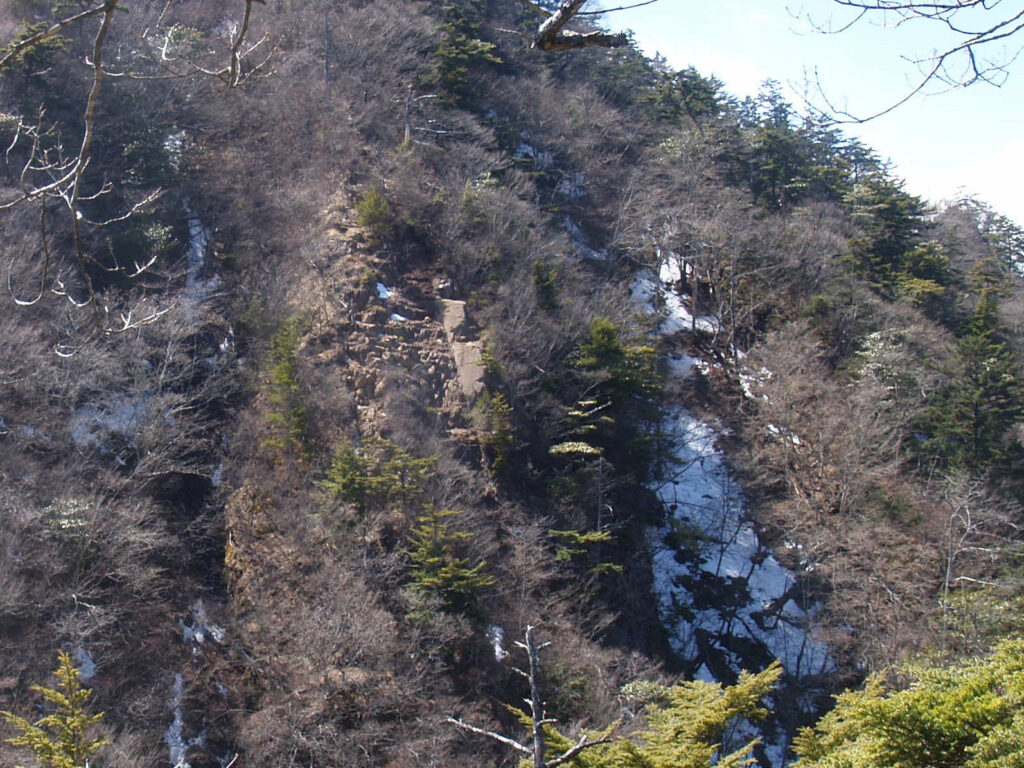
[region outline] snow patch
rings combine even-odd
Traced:
[[[89,654],[80,646],[73,650],[72,655],[77,663],[77,668],[79,672],[79,677],[82,682],[88,682],[96,677],[97,666]]]
[[[653,314],[661,314],[663,319],[660,330],[665,336],[680,332],[695,332],[714,333],[719,330],[719,322],[715,316],[694,316],[686,305],[687,297],[678,294],[662,280],[649,270],[643,270],[636,276],[631,291],[633,300],[646,311]]]
[[[699,361],[694,357],[684,354],[671,354],[668,359],[668,369],[670,374],[675,378],[682,381],[688,379],[693,375],[693,371]]]
[[[741,389],[747,399],[754,400],[760,399],[766,402],[770,402],[769,398],[766,394],[757,392],[757,389],[765,382],[772,378],[772,372],[766,368],[762,367],[759,371],[755,372],[748,370],[743,370],[738,373],[738,377]]]
[[[563,221],[565,229],[568,231],[572,245],[575,247],[577,258],[601,261],[607,260],[608,255],[607,251],[603,249],[597,250],[592,247],[589,240],[579,225],[567,215]]]
[[[670,630],[673,648],[688,660],[715,658],[735,671],[743,668],[742,646],[750,644],[733,642],[739,637],[761,645],[782,662],[787,672],[798,677],[825,672],[833,667],[826,645],[811,636],[808,616],[790,596],[796,581],[760,542],[753,524],[745,517],[743,496],[714,444],[716,434],[709,426],[693,418],[684,408],[677,408],[666,417],[665,429],[675,444],[674,454],[679,468],[655,491],[673,516],[664,525],[648,530],[654,573],[654,587],[662,620]],[[697,557],[680,557],[688,545],[697,552]]]
[[[773,436],[780,439],[787,440],[795,446],[799,447],[803,445],[803,441],[797,435],[787,428],[780,427],[772,423],[766,424],[766,431]]]
[[[167,135],[164,140],[163,147],[167,155],[169,163],[174,171],[178,172],[181,168],[181,164],[184,154],[186,134],[183,130],[177,130]]]
[[[550,167],[553,163],[553,157],[550,152],[539,150],[525,141],[520,142],[514,153],[514,157],[517,159],[530,161],[539,170],[544,170]]]
[[[102,440],[100,434],[105,431],[117,434],[129,441],[144,425],[147,415],[146,398],[140,395],[111,395],[103,407],[87,404],[76,409],[69,420],[72,440],[76,447],[81,448],[97,447],[104,453],[113,453],[113,449]]]
[[[173,717],[172,721],[165,733],[165,741],[168,746],[170,763],[175,768],[192,768],[187,760],[188,752],[192,749],[203,744],[205,740],[205,733],[201,733],[197,736],[187,740],[184,736],[184,720],[182,707],[183,693],[183,676],[179,673],[175,676],[170,703]]]
[[[579,171],[565,172],[556,184],[555,191],[559,194],[570,199],[578,200],[586,197],[585,182],[585,174]]]
[[[490,625],[487,629],[486,636],[491,643],[494,651],[495,660],[500,662],[507,658],[509,654],[504,648],[504,639],[505,635],[504,630],[500,625]]]
[[[394,293],[394,288],[389,287],[380,282],[376,282],[376,290],[378,298],[385,301],[391,298]]]
[[[184,621],[179,619],[179,624],[181,628],[183,642],[193,644],[193,653],[197,653],[199,649],[205,642],[208,637],[218,644],[223,642],[226,633],[224,629],[217,625],[210,622],[203,600],[199,599],[191,607],[192,625],[186,625]]]
[[[663,258],[659,266],[659,272],[658,276],[661,282],[666,285],[673,285],[685,279],[690,279],[693,274],[693,267],[678,254],[670,252],[667,257]]]
[[[814,637],[814,608],[801,605],[796,579],[760,541],[756,528],[746,514],[744,497],[716,444],[718,433],[679,405],[665,411],[662,429],[672,444],[673,461],[654,490],[670,515],[665,524],[649,527],[646,533],[652,561],[653,589],[662,622],[668,630],[673,649],[693,666],[695,679],[727,683],[742,669],[760,668],[777,657],[790,677],[803,678],[835,669],[827,645]],[[692,274],[692,268],[675,253],[660,261],[657,272],[646,270],[636,275],[631,294],[639,310],[661,317],[660,332],[667,336],[682,332],[714,333],[720,327],[716,317],[695,317],[689,307],[690,298],[676,291]],[[708,362],[678,354],[668,357],[669,374],[683,381],[697,369],[707,373]],[[773,766],[785,765],[785,734],[777,741],[765,740],[763,758]],[[755,397],[758,384],[772,375],[762,370],[740,379],[747,397]],[[739,724],[732,736],[744,740],[754,735],[753,726]],[[799,445],[798,437],[788,434],[784,436]]]
[[[210,252],[211,234],[209,230],[188,206],[186,200],[186,209],[189,215],[188,222],[189,239],[187,253],[187,265],[186,284],[182,299],[182,304],[186,319],[193,323],[196,319],[198,305],[212,296],[219,287],[221,282],[219,276],[205,277],[208,257]]]

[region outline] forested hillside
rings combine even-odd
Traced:
[[[763,764],[924,766],[1017,764],[1024,739],[1020,661],[1024,452],[1024,229],[972,198],[937,207],[910,194],[872,149],[799,112],[770,81],[756,99],[737,101],[717,79],[644,58],[630,42],[602,35],[577,46],[568,27],[540,34],[547,11],[507,0],[323,0],[115,2],[12,0],[0,8],[0,247],[8,288],[0,297],[0,695],[3,764],[123,766],[533,765],[590,768]],[[108,742],[55,759],[30,725],[55,712],[84,724],[85,711],[105,714],[88,732]],[[76,715],[54,693],[82,683],[94,692]]]

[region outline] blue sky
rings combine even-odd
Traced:
[[[920,21],[895,28],[884,26],[881,18],[865,19],[839,35],[817,33],[807,14],[819,25],[849,20],[849,11],[828,0],[660,0],[653,5],[604,15],[604,25],[617,29],[631,28],[646,54],[661,53],[676,69],[691,65],[724,81],[726,90],[739,97],[756,93],[763,79],[774,78],[789,88],[792,100],[799,103],[809,73],[815,71],[832,103],[846,103],[852,113],[867,115],[889,106],[907,93],[917,70],[901,56],[926,56],[949,40],[937,24]],[[891,161],[911,192],[936,203],[969,192],[1024,225],[1024,56],[1000,88],[983,84],[947,92],[936,86],[890,113],[863,125],[849,125],[843,130],[861,139]],[[1011,55],[1024,43],[1024,32],[1008,50]],[[605,8],[628,3],[603,0]],[[991,14],[1008,6],[1005,0]]]

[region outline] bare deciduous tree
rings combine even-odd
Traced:
[[[86,230],[97,230],[131,218],[154,202],[161,193],[159,189],[146,194],[115,216],[92,221],[83,210],[83,205],[113,192],[113,185],[107,180],[90,189],[85,175],[90,166],[97,127],[97,108],[104,79],[111,76],[147,79],[205,74],[219,79],[234,89],[267,66],[273,51],[260,63],[245,68],[246,59],[266,42],[266,38],[247,46],[253,3],[266,0],[246,0],[242,21],[231,28],[228,64],[215,70],[185,58],[169,55],[170,42],[181,25],[162,26],[173,0],[167,0],[155,24],[156,34],[163,33],[163,45],[154,45],[160,55],[151,58],[161,70],[156,75],[138,74],[128,68],[115,72],[103,61],[117,11],[122,10],[120,0],[107,0],[88,9],[63,17],[37,32],[10,43],[0,56],[0,72],[34,47],[59,36],[63,31],[98,17],[99,21],[91,47],[84,60],[91,73],[91,82],[82,115],[82,141],[76,152],[66,148],[60,139],[60,125],[47,122],[42,108],[33,120],[16,115],[7,120],[12,135],[3,155],[8,164],[14,159],[20,166],[13,189],[0,200],[0,213],[28,203],[39,203],[38,237],[41,254],[33,290],[27,295],[19,295],[9,280],[9,289],[17,305],[36,305],[48,292],[65,298],[77,307],[91,309],[92,329],[87,338],[130,330],[155,321],[168,310],[147,308],[137,313],[134,308],[114,313],[99,300],[93,272],[113,272],[133,280],[155,264],[156,255],[127,265],[106,263],[93,252],[86,240]],[[74,288],[60,266],[48,204],[55,202],[65,211],[71,234],[73,271],[80,286]],[[147,27],[144,38],[152,33]]]
[[[993,494],[983,478],[950,477],[946,480],[943,492],[943,508],[947,515],[943,601],[948,607],[951,591],[973,585],[985,587],[1004,587],[1009,585],[998,574],[999,569],[1007,560],[1019,557],[1022,545],[1020,528],[1018,524],[1020,509]]]

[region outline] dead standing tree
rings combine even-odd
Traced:
[[[515,645],[526,652],[528,663],[527,671],[514,667],[515,672],[528,680],[531,698],[524,700],[528,710],[523,718],[529,720],[530,740],[524,743],[495,732],[469,724],[459,719],[448,717],[446,721],[466,731],[485,736],[512,748],[532,759],[533,768],[555,768],[571,760],[586,749],[613,741],[613,737],[609,735],[614,725],[596,738],[585,732],[575,744],[553,758],[546,758],[547,747],[544,728],[553,726],[557,721],[545,716],[544,702],[541,698],[539,680],[541,670],[539,652],[549,646],[550,642],[538,644],[534,637],[533,627],[528,625],[525,632],[524,641],[516,641]]]

